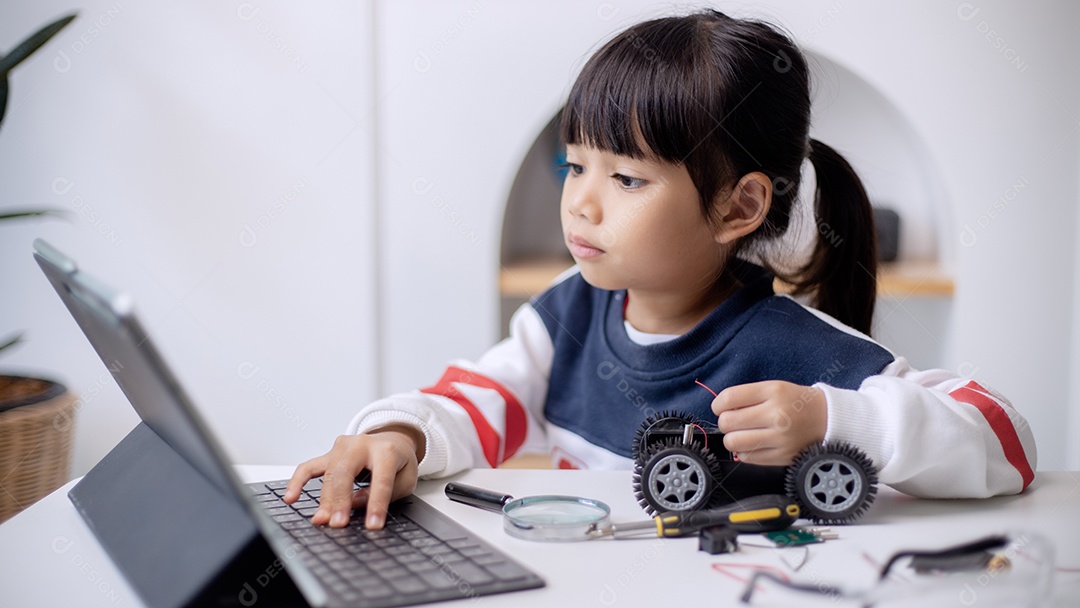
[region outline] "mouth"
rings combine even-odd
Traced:
[[[605,253],[604,250],[597,247],[587,240],[580,237],[570,232],[567,236],[567,245],[573,257],[580,260],[594,258]]]

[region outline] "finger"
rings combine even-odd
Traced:
[[[299,498],[302,488],[310,479],[321,476],[325,470],[325,465],[326,455],[301,463],[295,470],[287,485],[283,499],[287,504],[291,504]]]
[[[371,469],[371,480],[368,492],[365,527],[374,530],[381,529],[385,522],[387,511],[395,490],[395,481],[398,471],[393,462],[386,458],[379,458],[373,461]]]
[[[354,492],[352,500],[352,508],[356,510],[365,508],[367,504],[369,495],[369,491],[367,487],[364,487]]]
[[[775,433],[769,430],[755,429],[728,433],[724,435],[724,447],[728,450],[737,454],[741,462],[752,462],[755,458],[754,453],[777,447]]]
[[[768,466],[785,466],[791,464],[791,459],[783,450],[776,448],[765,448],[742,453],[740,453],[740,461],[748,464]]]
[[[712,412],[718,416],[723,412],[755,405],[767,399],[767,382],[759,382],[729,387],[721,391],[712,402]]]
[[[717,427],[724,433],[746,430],[774,428],[776,416],[772,410],[760,403],[739,408],[722,411],[717,418]]]
[[[312,523],[316,525],[327,523],[334,527],[343,527],[348,524],[354,491],[353,483],[356,476],[366,465],[363,451],[358,448],[361,440],[354,436],[341,436],[335,443],[334,447],[327,456],[328,462],[323,478],[319,509],[312,518]]]

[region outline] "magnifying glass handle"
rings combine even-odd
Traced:
[[[511,495],[503,494],[493,491],[465,484],[451,482],[446,484],[444,491],[447,497],[452,500],[491,511],[502,512],[505,505],[514,499]]]

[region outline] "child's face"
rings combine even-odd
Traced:
[[[567,151],[568,172],[564,183],[561,204],[562,225],[566,244],[579,266],[586,281],[598,288],[639,290],[667,294],[700,292],[713,284],[723,263],[723,250],[702,211],[697,190],[685,166],[630,158],[580,145],[568,145]]]

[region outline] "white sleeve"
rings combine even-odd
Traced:
[[[362,433],[392,424],[406,424],[420,429],[426,438],[426,452],[420,463],[419,474],[424,477],[443,477],[468,468],[487,466],[495,467],[516,453],[543,450],[547,443],[544,435],[543,414],[553,356],[553,345],[543,321],[529,304],[525,304],[513,316],[510,327],[510,336],[490,349],[477,362],[453,361],[435,386],[391,396],[367,405],[351,421],[348,428],[350,434]]]
[[[844,390],[822,384],[814,385],[825,393],[828,404],[828,423],[826,441],[845,441],[862,448],[878,467],[880,481],[910,495],[932,498],[977,498],[1021,492],[1033,480],[1036,463],[1036,446],[1029,425],[1007,400],[970,379],[961,378],[944,370],[914,371],[903,358],[898,358],[879,374],[866,379],[857,390]]]

